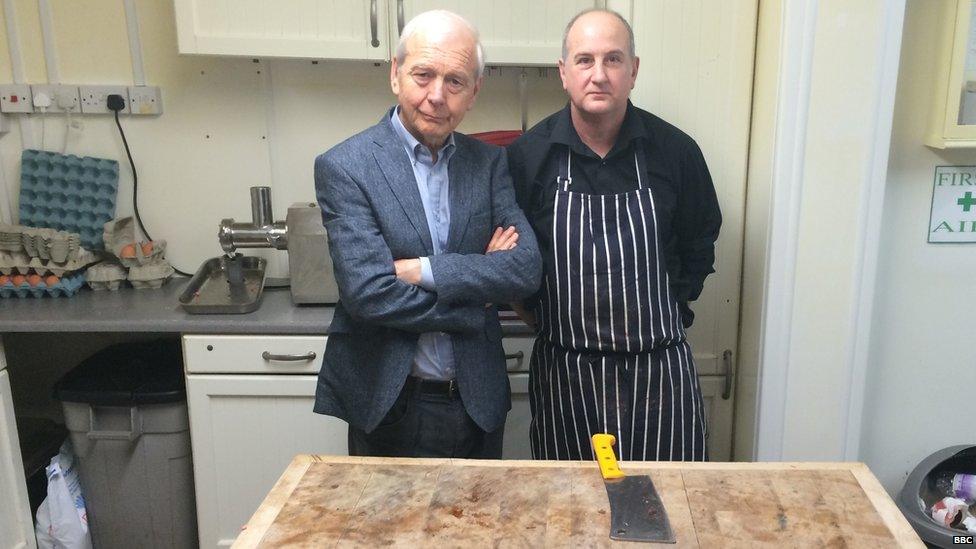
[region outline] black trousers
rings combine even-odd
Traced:
[[[487,459],[501,459],[504,426],[490,433],[481,429],[466,412],[457,391],[436,391],[411,376],[407,381],[396,402],[378,426],[369,433],[350,425],[348,433],[349,454],[355,456],[404,457],[441,457]]]

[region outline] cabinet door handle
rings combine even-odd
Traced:
[[[316,353],[311,351],[303,354],[274,354],[267,351],[262,352],[262,358],[267,361],[312,361],[317,357]]]
[[[728,400],[731,396],[734,371],[733,373],[732,354],[732,350],[726,350],[723,352],[724,374],[725,380],[724,389],[722,395],[722,400]]]
[[[397,16],[398,32],[398,36],[402,35],[404,24],[404,11],[403,0],[397,0]]]
[[[519,351],[509,354],[505,354],[504,357],[507,363],[510,360],[516,360],[515,365],[511,368],[507,368],[508,371],[517,371],[521,365],[524,358],[524,351]]]
[[[370,20],[371,38],[372,36],[371,44],[373,48],[379,47],[380,44],[378,38],[378,23],[377,4],[377,0],[371,0],[370,5]]]

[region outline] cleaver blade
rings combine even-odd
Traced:
[[[645,475],[627,476],[620,470],[612,446],[616,442],[613,435],[599,433],[593,435],[592,440],[595,455],[603,477],[609,500],[611,515],[610,538],[615,540],[666,543],[675,543],[675,537],[662,502],[650,477]]]

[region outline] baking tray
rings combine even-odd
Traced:
[[[182,307],[190,314],[240,314],[252,312],[259,307],[265,279],[266,260],[258,257],[237,255],[234,259],[223,256],[212,258],[203,263],[191,279],[179,298]],[[235,276],[235,261],[240,267],[239,276]],[[231,284],[231,277],[238,279],[236,284]]]

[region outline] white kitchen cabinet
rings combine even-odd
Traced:
[[[272,2],[256,0],[174,0],[179,53],[244,56],[332,59],[389,60],[394,54],[402,26],[416,14],[432,9],[447,9],[463,15],[478,27],[488,63],[495,65],[554,65],[561,52],[562,33],[566,24],[572,16],[586,8],[606,6],[605,0],[542,0],[531,2],[520,0],[500,0],[489,2],[481,0],[283,0]]]
[[[344,421],[312,413],[317,376],[326,336],[185,336],[183,340],[194,469],[200,546],[206,548],[229,546],[295,455],[301,453],[347,455],[347,428]]]
[[[387,0],[282,0],[271,2],[260,0],[174,0],[179,53],[271,57],[379,60],[389,60],[389,33]]]
[[[14,548],[36,548],[36,543],[27,492],[14,411],[11,387],[4,356],[2,341],[0,341],[0,546]]]
[[[403,25],[417,14],[434,9],[446,9],[462,15],[478,28],[488,65],[553,66],[561,55],[562,35],[566,25],[573,16],[587,8],[605,7],[607,2],[600,0],[543,0],[528,2],[521,0],[497,0],[490,2],[479,0],[389,0],[391,25],[390,36],[391,47],[395,50]]]

